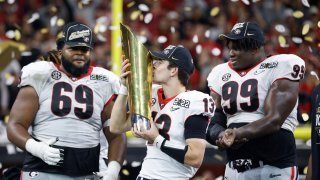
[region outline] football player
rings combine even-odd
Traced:
[[[133,130],[134,136],[147,140],[147,154],[143,162],[141,170],[137,179],[189,179],[194,176],[197,170],[201,165],[203,160],[206,144],[205,136],[209,118],[215,110],[213,99],[209,95],[196,91],[187,91],[187,86],[190,74],[193,72],[194,66],[191,54],[187,49],[181,46],[170,45],[162,51],[152,53],[153,59],[153,83],[159,85],[153,85],[152,92],[152,104],[151,108],[153,119],[150,130],[143,128],[139,131],[136,126]],[[123,56],[123,60],[121,74],[121,87],[111,115],[110,127],[111,131],[119,133],[127,131],[132,127],[130,114],[126,114],[127,94],[127,88],[125,79],[130,72],[130,64],[128,59]]]
[[[305,64],[303,60],[297,56],[292,54],[285,54],[275,55],[267,57],[264,51],[264,36],[262,31],[256,23],[252,22],[236,23],[229,34],[219,36],[225,41],[229,51],[230,58],[229,62],[218,65],[214,68],[207,78],[209,87],[216,104],[216,108],[215,117],[213,117],[208,132],[208,141],[222,148],[226,148],[227,154],[227,163],[225,173],[226,179],[240,180],[261,179],[296,179],[298,175],[296,157],[296,147],[293,132],[298,123],[297,118],[297,108],[298,102],[299,82],[304,76],[305,68]]]
[[[20,148],[24,149],[28,152],[23,165],[21,179],[25,180],[38,179],[60,179],[64,180],[75,179],[100,179],[92,173],[99,171],[100,137],[101,128],[109,142],[109,159],[108,170],[104,174],[104,179],[117,179],[121,166],[123,162],[126,149],[126,139],[124,134],[112,134],[107,126],[111,111],[120,86],[119,78],[111,72],[101,68],[90,66],[90,56],[93,45],[92,30],[84,24],[74,22],[67,24],[64,28],[64,43],[61,52],[61,65],[51,62],[41,61],[29,64],[22,69],[21,81],[19,85],[21,88],[10,114],[10,118],[7,131],[9,140]],[[31,125],[32,129],[31,134],[28,133],[28,129]]]
[[[320,85],[318,85],[314,90],[312,96],[312,105],[311,118],[312,122],[311,131],[311,154],[309,159],[307,176],[306,180],[311,180],[320,179],[320,171],[318,170],[320,165],[320,160],[319,156],[320,148],[320,123],[319,119],[320,115]]]

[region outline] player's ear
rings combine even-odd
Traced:
[[[179,68],[178,67],[175,67],[171,68],[171,77],[176,76],[174,75],[178,74]]]

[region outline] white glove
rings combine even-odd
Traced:
[[[107,171],[101,172],[97,172],[93,174],[98,175],[96,176],[100,177],[100,179],[105,180],[118,180],[118,175],[120,171],[121,167],[121,165],[116,161],[110,161],[108,165],[108,167]]]
[[[27,140],[25,147],[26,150],[33,155],[40,158],[46,163],[50,165],[59,165],[63,160],[63,149],[59,149],[48,146],[53,144],[59,140],[56,138],[51,139],[46,142],[38,142],[31,138]]]

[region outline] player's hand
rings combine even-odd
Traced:
[[[33,155],[40,158],[41,159],[46,163],[50,165],[58,166],[62,164],[63,162],[64,155],[63,153],[63,149],[60,149],[49,146],[52,145],[58,141],[58,138],[53,138],[45,142],[38,142],[31,138],[32,139],[28,139],[25,146],[26,150],[32,154]]]
[[[220,139],[216,140],[216,144],[218,147],[223,149],[230,148],[233,144],[235,140],[235,133],[234,129],[226,129],[225,131],[219,134],[219,138]]]
[[[248,142],[248,138],[236,139],[236,128],[233,129],[228,129],[220,133],[219,136],[218,140],[216,140],[216,144],[219,148],[224,149],[230,148],[235,149],[237,149],[241,147],[244,143]]]
[[[154,122],[152,121],[150,121],[150,125],[151,125],[149,130],[148,130],[143,126],[137,127],[137,124],[134,124],[134,127],[132,128],[132,132],[135,137],[142,138],[148,141],[148,143],[152,144],[153,142],[159,134],[159,132]]]
[[[116,161],[110,161],[108,165],[108,167],[107,171],[100,172],[96,172],[92,173],[94,174],[100,178],[102,180],[116,180],[118,179],[118,175],[121,169],[121,165]]]
[[[126,59],[125,55],[122,55],[122,61],[120,74],[121,84],[125,86],[127,86],[126,80],[127,76],[132,72],[128,70],[128,66],[129,67],[132,65],[129,63],[129,59]]]

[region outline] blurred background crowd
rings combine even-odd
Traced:
[[[310,96],[314,87],[319,81],[317,74],[320,72],[320,14],[319,10],[320,1],[316,0],[123,0],[123,23],[129,26],[140,41],[148,48],[154,50],[162,49],[171,44],[180,44],[190,49],[194,58],[196,70],[191,77],[190,88],[209,93],[206,80],[208,74],[215,65],[228,61],[228,48],[219,40],[218,35],[229,31],[236,22],[249,21],[255,21],[263,28],[266,38],[265,47],[267,54],[292,53],[304,59],[306,63],[306,74],[301,86],[299,101],[299,109],[302,115],[301,122],[308,121],[308,115],[310,111]],[[56,39],[64,24],[73,21],[78,21],[93,27],[95,34],[95,46],[91,64],[109,69],[113,66],[111,58],[111,31],[116,28],[112,25],[112,15],[111,0],[0,0],[0,71],[1,75],[0,98],[1,105],[0,110],[0,133],[4,131],[4,125],[8,118],[8,114],[18,91],[17,87],[19,74],[22,67],[44,55],[50,50],[56,49]],[[0,135],[0,144],[4,142]]]

